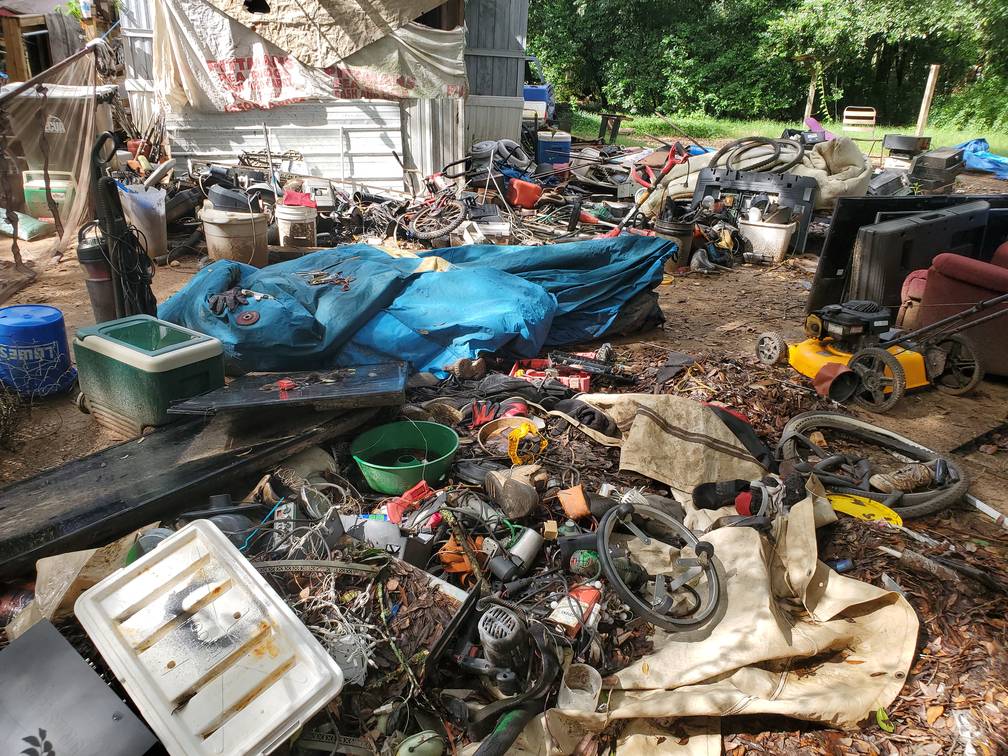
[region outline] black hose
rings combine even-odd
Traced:
[[[750,142],[739,147],[728,155],[725,166],[733,170],[759,171],[776,163],[780,156],[781,148],[776,140],[759,137],[760,138],[752,138]],[[759,147],[771,147],[773,151],[771,155],[743,168],[738,165],[744,154]]]
[[[778,139],[777,142],[783,146],[785,144],[795,150],[795,157],[789,162],[779,167],[775,167],[772,172],[783,174],[790,170],[802,162],[805,154],[805,146],[803,142],[786,139]]]
[[[796,467],[804,463],[800,447],[816,450],[822,457],[823,451],[809,442],[808,435],[814,430],[822,428],[834,429],[892,451],[917,462],[929,462],[942,458],[936,452],[900,435],[856,418],[839,413],[822,411],[803,413],[791,419],[784,428],[776,452],[779,459]],[[962,499],[969,489],[969,479],[963,470],[949,460],[945,459],[952,481],[942,487],[923,492],[902,494],[897,505],[892,500],[892,495],[844,486],[831,487],[834,492],[862,496],[884,503],[905,519],[923,516],[941,511]]]

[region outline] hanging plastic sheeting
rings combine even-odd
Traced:
[[[502,352],[518,357],[535,357],[545,344],[568,345],[611,335],[622,311],[661,282],[664,261],[677,250],[674,241],[626,234],[617,238],[530,247],[456,247],[459,264],[432,264],[431,257],[398,258],[367,245],[346,245],[261,269],[222,259],[201,270],[185,287],[159,306],[158,317],[221,339],[229,371],[315,369],[386,362],[391,359],[407,361],[414,370],[437,372],[462,358],[474,358],[484,352]],[[214,314],[207,303],[211,296],[235,287],[270,295],[257,301],[251,297],[233,313]],[[309,274],[322,270],[350,283],[310,285]]]
[[[52,251],[63,251],[75,237],[78,229],[90,217],[91,151],[95,139],[96,89],[96,58],[93,48],[87,48],[31,79],[28,87],[13,82],[0,89],[0,204],[8,224],[13,227],[12,249],[15,263],[21,265],[16,211],[54,223],[56,234]]]
[[[264,109],[316,99],[388,99],[462,97],[467,93],[464,57],[464,36],[461,29],[449,32],[434,30],[413,23],[397,29],[344,59],[340,64],[323,70],[308,65],[203,0],[162,0],[154,3],[153,62],[155,89],[171,110],[178,111],[187,106],[198,112],[221,112]]]

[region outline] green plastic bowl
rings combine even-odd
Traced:
[[[421,421],[401,421],[380,426],[363,433],[353,441],[350,450],[368,485],[377,492],[393,495],[401,494],[423,480],[433,485],[444,477],[453,463],[459,444],[458,436],[451,428],[437,423]]]

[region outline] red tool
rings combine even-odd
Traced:
[[[396,524],[400,523],[404,514],[436,494],[426,481],[422,480],[420,482],[405,492],[401,496],[395,497],[388,502],[386,509],[389,520]]]
[[[686,161],[690,156],[678,142],[670,152],[661,171],[649,186],[645,185],[645,190],[635,204],[634,208],[622,218],[617,226],[610,231],[600,236],[599,238],[616,238],[628,224],[632,222],[639,212],[641,207],[651,194],[659,185],[664,177],[671,171],[674,166]],[[636,174],[632,171],[636,179]]]

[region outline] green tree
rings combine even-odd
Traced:
[[[835,115],[846,104],[875,106],[882,122],[911,122],[916,114],[930,63],[942,64],[937,114],[948,113],[990,124],[1005,122],[1008,102],[1008,1],[984,0],[970,4],[952,0],[710,0],[530,0],[529,47],[538,56],[561,98],[635,113],[670,112],[746,118],[794,118],[802,113],[809,78],[815,73],[820,83],[820,106]]]

